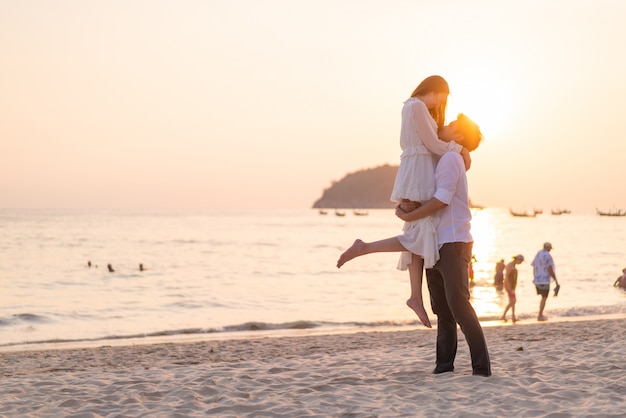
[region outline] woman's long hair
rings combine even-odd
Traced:
[[[411,95],[414,99],[414,97],[426,95],[432,92],[449,94],[450,92],[448,83],[442,76],[434,75],[426,78],[417,86]],[[441,105],[432,109],[429,109],[430,114],[436,122],[439,130],[443,127],[445,122],[445,114],[447,103],[447,98]]]

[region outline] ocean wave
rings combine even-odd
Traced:
[[[118,341],[159,337],[191,336],[195,335],[199,336],[209,334],[220,335],[227,340],[229,334],[253,332],[267,332],[269,337],[277,332],[293,330],[310,330],[315,329],[319,331],[333,333],[339,331],[362,330],[385,330],[415,326],[422,327],[418,319],[409,321],[337,322],[308,321],[303,320],[279,323],[249,322],[221,327],[209,328],[185,328],[124,335],[108,335],[95,338],[71,339],[58,338],[47,340],[39,340],[16,342],[0,344],[0,347],[27,346],[33,346],[46,344],[65,343],[75,344],[111,341]],[[552,310],[551,315],[553,319],[561,318],[566,319],[591,317],[595,318],[620,314],[626,314],[626,306],[591,306],[572,309]],[[11,319],[0,318],[0,325],[10,325],[12,321],[33,322],[47,322],[47,318],[37,315],[25,313],[25,314],[14,315]],[[500,317],[480,317],[481,321],[498,321]],[[519,320],[529,319],[534,321],[534,315],[526,314],[518,317]],[[432,322],[436,326],[436,319]]]
[[[9,317],[0,318],[0,326],[12,326],[22,324],[35,323],[44,323],[51,322],[51,319],[45,316],[35,314],[27,313],[23,313],[19,314],[16,314]]]

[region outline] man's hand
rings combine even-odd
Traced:
[[[401,207],[401,205],[398,205],[396,208],[395,213],[397,217],[404,221],[408,221],[406,220],[408,213],[404,211]]]
[[[420,202],[412,201],[404,198],[396,208],[396,216],[405,221],[409,221],[408,218],[408,214],[418,208],[422,205]]]
[[[446,204],[434,197],[423,203],[406,200],[403,200],[396,208],[396,216],[405,221],[410,222],[427,217],[447,206]]]
[[[421,203],[420,202],[412,201],[407,199],[403,199],[399,205],[400,208],[406,213],[410,212],[420,207]]]

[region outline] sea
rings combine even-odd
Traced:
[[[402,223],[390,208],[362,211],[343,210],[339,217],[333,209],[322,215],[317,209],[265,210],[83,210],[1,209],[0,218],[0,350],[20,350],[57,347],[73,347],[315,334],[363,331],[419,329],[423,327],[405,303],[410,291],[408,273],[396,269],[398,253],[372,254],[356,258],[339,269],[335,265],[340,254],[358,237],[368,242],[401,234]],[[539,301],[532,280],[531,261],[546,241],[552,242],[556,271],[561,287],[558,297],[551,293],[544,313],[552,320],[625,317],[626,311],[626,292],[612,285],[626,265],[626,217],[606,217],[590,213],[553,215],[547,212],[532,218],[512,217],[504,207],[473,210],[474,279],[470,298],[484,326],[506,325],[499,319],[508,301],[506,294],[493,286],[495,263],[522,254],[526,259],[519,267],[516,313],[520,323],[536,323]],[[435,325],[436,320],[427,301],[425,307]],[[424,285],[425,301],[429,295]]]

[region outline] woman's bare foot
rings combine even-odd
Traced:
[[[408,299],[406,302],[407,306],[413,310],[417,315],[423,325],[429,328],[432,328],[430,321],[422,303],[421,303],[414,299]]]
[[[546,321],[549,319],[545,316],[542,315],[538,316],[537,321]]]
[[[506,323],[507,321],[506,317],[504,316],[503,316],[499,319],[502,321]]]
[[[337,268],[340,268],[342,265],[356,257],[364,254],[363,249],[365,244],[361,239],[356,239],[352,245],[352,246],[347,249],[340,257],[337,262]]]
[[[517,321],[517,320],[514,316],[512,319],[513,324],[514,323],[518,322]]]

